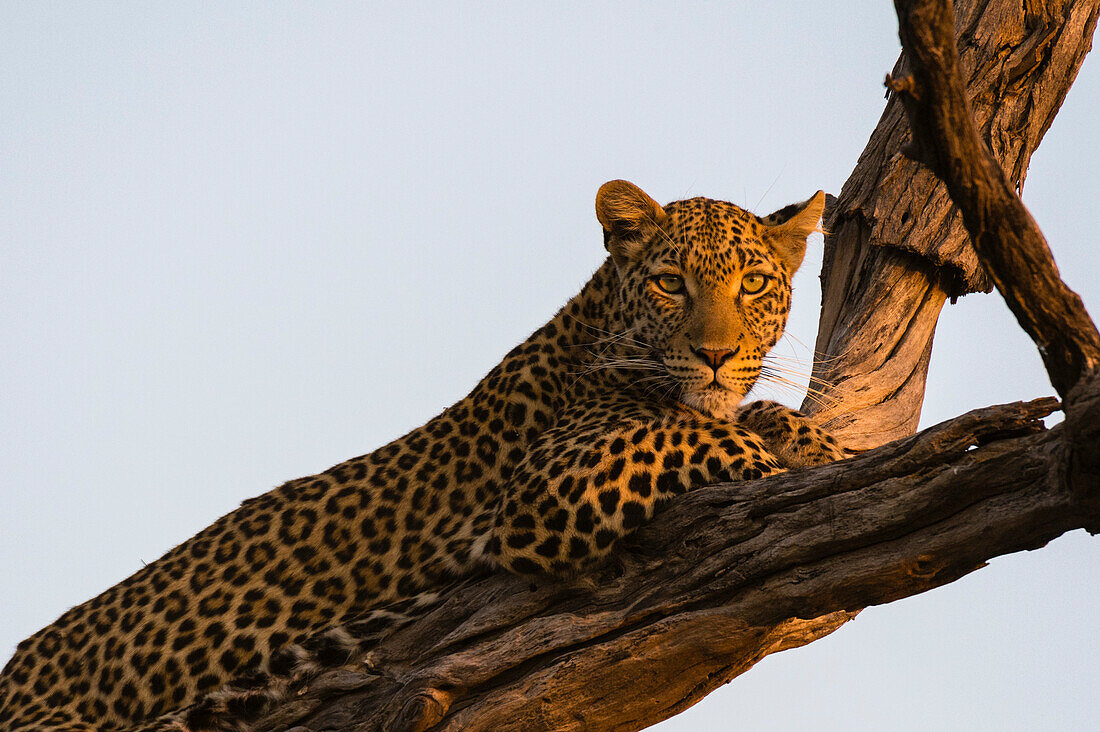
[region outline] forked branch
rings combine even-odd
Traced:
[[[954,36],[954,13],[951,0],[895,0],[902,42],[912,63],[906,75],[897,78],[887,77],[886,84],[902,101],[912,128],[913,142],[906,154],[926,165],[942,180],[959,209],[978,256],[1022,328],[1034,339],[1054,387],[1065,400],[1067,438],[1064,459],[1067,483],[1074,485],[1082,500],[1100,501],[1100,459],[1092,433],[1100,414],[1100,335],[1079,297],[1061,279],[1046,240],[975,128],[959,73]],[[1100,10],[1095,2],[1085,20],[1084,32],[1091,38]]]
[[[910,61],[910,71],[899,78],[887,77],[887,87],[900,96],[911,125],[913,139],[905,154],[927,166],[944,182],[954,203],[958,206],[973,245],[988,274],[1025,331],[1036,343],[1055,389],[1064,398],[1081,379],[1100,368],[1100,335],[1079,298],[1061,279],[1044,237],[975,127],[967,96],[959,75],[954,29],[955,14],[951,0],[895,0],[902,42]],[[1089,36],[1096,24],[1093,13]]]

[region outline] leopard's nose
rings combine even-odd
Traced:
[[[716,371],[723,363],[735,354],[735,350],[725,349],[709,349],[692,347],[691,350],[713,369]]]

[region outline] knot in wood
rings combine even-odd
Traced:
[[[454,694],[440,689],[429,687],[419,691],[405,703],[395,719],[391,728],[397,732],[422,732],[436,725],[445,716],[454,698]]]
[[[885,78],[884,85],[890,92],[897,94],[907,94],[915,100],[919,101],[920,98],[919,87],[912,75],[907,75],[896,78],[888,73]]]
[[[912,577],[926,579],[932,579],[939,570],[933,554],[921,554],[907,561],[905,567],[906,574]]]

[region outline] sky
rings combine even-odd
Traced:
[[[839,193],[884,105],[882,80],[900,50],[890,2],[785,2],[391,3],[0,3],[0,570],[0,662],[20,640],[128,575],[252,496],[385,444],[453,403],[579,289],[605,256],[592,202],[601,182],[629,178],[661,202],[702,194],[766,213],[818,190]],[[776,654],[687,712],[654,728],[662,731],[1095,728],[1100,665],[1100,542],[1078,530],[1037,551],[1008,556],[947,587],[864,612],[834,634],[807,647]],[[1094,245],[1100,60],[1090,57],[1031,165],[1023,197],[1050,242],[1064,277],[1094,315],[1100,314],[1100,257]],[[921,421],[924,427],[981,406],[1053,394],[1034,347],[995,294],[967,296],[942,313]],[[819,304],[820,237],[814,237],[796,286],[786,349],[809,364]],[[767,393],[796,406],[797,393]]]

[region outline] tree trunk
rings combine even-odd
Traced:
[[[905,51],[889,82],[894,96],[829,218],[818,363],[813,373],[830,406],[818,411],[863,448],[902,438],[849,460],[747,483],[714,486],[683,496],[623,546],[602,570],[573,584],[537,584],[506,574],[472,578],[450,591],[442,606],[387,638],[357,667],[330,671],[295,688],[290,700],[259,724],[257,729],[426,730],[636,730],[675,715],[771,653],[811,642],[835,630],[866,605],[888,602],[951,582],[1000,554],[1036,548],[1071,528],[1100,529],[1100,338],[1079,301],[1062,284],[1041,236],[1016,196],[1030,156],[1053,118],[1091,42],[1098,3],[1072,0],[1029,3],[1026,13],[1008,0],[965,0],[955,21],[947,0],[897,0]],[[1039,346],[1066,411],[1066,422],[1047,431],[1039,420],[1059,405],[1053,398],[974,411],[914,436],[935,322],[945,298],[988,287],[993,281]],[[910,153],[931,166],[931,172],[899,154],[907,140],[905,112],[915,124]],[[963,212],[956,216],[947,192]]]
[[[891,97],[863,153],[826,220],[825,256],[822,273],[822,306],[811,387],[822,394],[808,397],[802,409],[815,414],[856,448],[870,448],[913,433],[919,421],[927,369],[937,317],[946,298],[991,289],[990,281],[976,254],[948,192],[930,170],[901,154],[911,137],[899,97]],[[1052,122],[1089,48],[1097,17],[1096,1],[1054,0],[1025,4],[1000,0],[966,0],[956,4],[955,36],[959,54],[959,68],[977,127],[1016,190],[1022,189],[1029,160]],[[896,77],[910,62],[905,50],[893,68]]]

